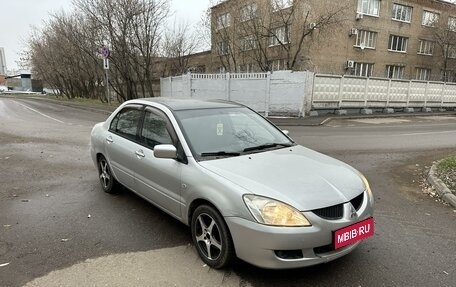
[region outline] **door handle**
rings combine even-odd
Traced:
[[[111,136],[107,136],[109,137],[106,137],[106,141],[109,143],[113,143],[113,140]]]
[[[145,157],[145,155],[143,151],[142,150],[139,150],[135,151],[135,154],[139,157]]]

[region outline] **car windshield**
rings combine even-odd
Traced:
[[[293,145],[295,144],[279,130],[259,115],[247,108],[240,107],[238,108],[220,108],[204,109],[182,110],[175,113],[194,156],[200,159],[207,158],[237,156],[242,154],[258,152],[269,150],[275,148],[281,148]]]

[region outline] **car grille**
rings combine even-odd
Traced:
[[[321,217],[325,219],[332,220],[341,219],[343,216],[343,204],[338,204],[340,205],[336,205],[324,208],[312,210],[312,212]]]
[[[364,192],[362,193],[358,196],[354,198],[351,200],[350,201],[350,202],[352,205],[356,210],[357,212],[360,209],[363,202],[364,196]]]
[[[340,204],[336,205],[324,208],[312,210],[312,212],[319,216],[320,217],[329,220],[334,220],[341,219],[343,216],[343,204]],[[363,202],[364,197],[364,193],[361,193],[361,194],[349,201],[356,210],[357,211],[360,209]]]

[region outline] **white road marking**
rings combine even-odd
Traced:
[[[38,111],[28,106],[23,104],[16,101],[13,101],[16,103],[32,111],[41,115],[42,116],[58,122],[64,124],[64,122],[62,121],[45,114]]]
[[[392,136],[407,136],[424,135],[442,134],[455,133],[456,133],[456,130],[451,130],[453,131],[447,131],[431,132],[427,132],[409,133],[393,135],[389,135]]]
[[[377,124],[382,124],[399,123],[410,122],[410,120],[408,119],[389,118],[370,118],[368,119],[358,119],[348,120],[352,122],[353,122],[369,124],[374,124],[379,125]]]

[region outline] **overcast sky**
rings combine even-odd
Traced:
[[[31,26],[35,26],[40,27],[42,22],[48,18],[50,12],[55,12],[61,10],[69,11],[72,9],[71,0],[0,0],[0,47],[5,47],[6,60],[8,69],[17,69],[16,61],[19,59],[19,52],[24,49],[24,43],[26,43],[31,31]],[[172,5],[171,9],[178,21],[183,21],[191,26],[196,25],[200,19],[202,15],[209,5],[210,0],[171,0]]]

